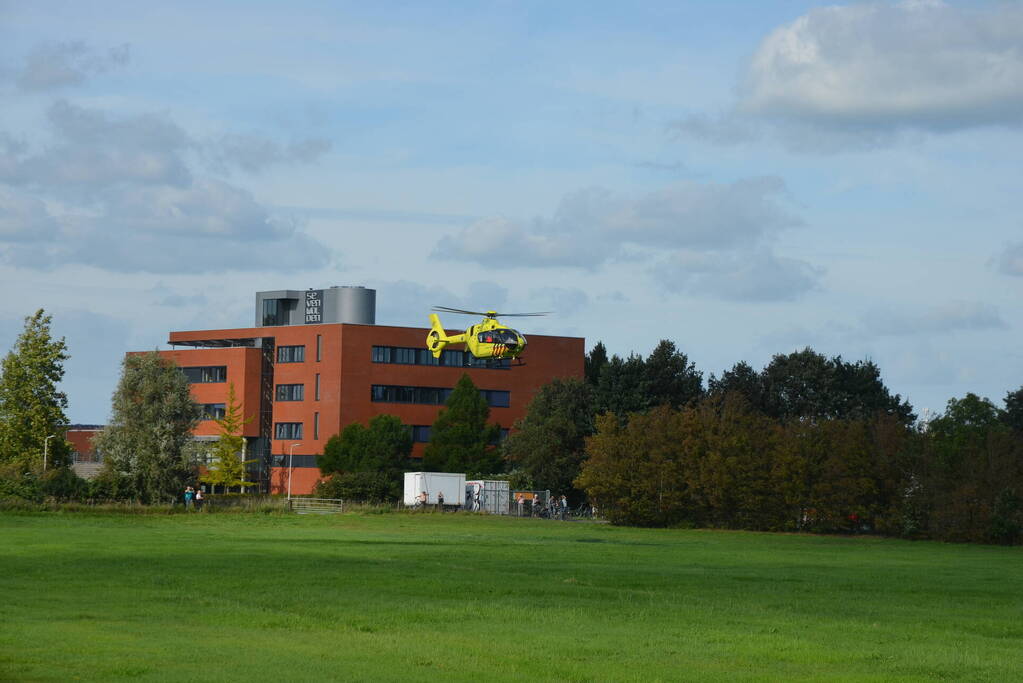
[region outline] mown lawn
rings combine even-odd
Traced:
[[[328,517],[239,514],[154,515],[0,514],[0,680],[540,680],[1019,680],[1023,675],[1023,550],[874,539],[700,531],[626,529],[587,523],[427,514],[350,514]]]

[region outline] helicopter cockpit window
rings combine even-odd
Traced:
[[[518,335],[514,330],[508,329],[496,329],[478,333],[477,337],[478,342],[511,345],[517,345],[518,341]]]

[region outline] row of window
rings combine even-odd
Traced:
[[[423,348],[380,346],[372,346],[372,362],[377,363],[419,365],[450,367],[463,367],[501,369],[507,369],[511,367],[509,359],[478,359],[469,352],[460,350],[444,350],[439,358],[435,358],[430,350]]]
[[[376,402],[422,404],[429,405],[443,405],[454,389],[449,388],[383,385],[371,385],[371,401]],[[510,392],[502,390],[492,390],[480,389],[480,393],[491,407],[510,407]]]
[[[222,383],[227,381],[227,370],[226,366],[203,366],[199,367],[182,367],[181,370],[190,383]]]
[[[274,438],[280,440],[300,440],[304,438],[304,423],[298,422],[279,422],[274,424]],[[312,439],[320,439],[320,422],[319,418],[320,414],[317,411],[313,416],[313,432]]]
[[[278,363],[296,363],[305,361],[305,351],[306,347],[303,345],[283,345],[277,347],[277,353],[276,355]],[[316,335],[315,361],[320,362],[322,359],[322,335]]]

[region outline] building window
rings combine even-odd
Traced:
[[[427,443],[430,441],[431,429],[431,425],[411,425],[411,432],[413,443]]]
[[[510,359],[477,359],[470,352],[459,350],[444,350],[439,358],[435,358],[428,349],[420,348],[379,346],[372,346],[372,362],[377,363],[438,366],[449,367],[464,367],[494,369],[507,369],[511,367]]]
[[[276,326],[284,324],[282,313],[283,313],[283,308],[280,301],[276,299],[263,299],[262,326]]]
[[[384,385],[371,385],[371,400],[375,402],[396,403],[405,403],[431,405],[443,405],[452,392],[450,388],[427,387]],[[510,392],[501,390],[480,390],[480,393],[491,407],[510,407]]]
[[[488,406],[493,407],[501,407],[505,408],[510,406],[510,392],[501,390],[480,390],[480,394],[483,395],[487,402]]]
[[[316,401],[319,401],[321,397],[320,384],[320,374],[316,372],[315,376],[314,397]]]
[[[205,366],[201,367],[183,367],[181,369],[190,383],[222,383],[227,381],[227,370],[226,366]]]
[[[305,345],[297,345],[295,346],[279,346],[277,350],[277,363],[289,363],[304,362],[305,358]]]
[[[282,440],[295,440],[303,438],[303,423],[275,423],[275,439]]]
[[[304,401],[304,384],[281,384],[276,386],[276,401]]]
[[[315,439],[319,439],[319,419],[320,415],[319,412],[314,412],[314,422],[313,426],[314,430],[313,437]]]
[[[319,362],[322,360],[322,335],[317,334],[316,339],[316,361]]]
[[[203,411],[202,420],[216,420],[225,418],[226,406],[224,403],[217,403],[215,404],[203,404],[202,407]]]

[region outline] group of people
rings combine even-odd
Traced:
[[[422,509],[426,507],[428,500],[428,495],[426,491],[422,491],[417,497],[417,502],[414,509]],[[436,509],[442,512],[444,511],[444,495],[442,491],[438,491]]]
[[[548,518],[555,519],[566,520],[570,509],[565,495],[551,497],[545,509],[539,494],[535,492],[530,499],[526,498],[524,494],[520,492],[516,497],[517,511],[518,517],[526,516],[540,517],[546,511]],[[530,504],[530,508],[527,515],[525,507],[527,500]]]
[[[204,502],[204,494],[202,488],[195,489],[191,486],[186,486],[183,496],[186,510],[190,509],[201,510]]]

